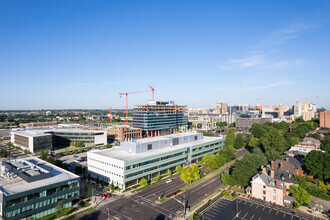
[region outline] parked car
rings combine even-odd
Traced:
[[[169,179],[165,181],[167,182],[165,183],[170,183],[174,180],[171,179]]]
[[[77,158],[78,156],[79,155],[74,155],[73,157]]]
[[[102,197],[109,198],[112,196],[109,194],[103,193],[102,195],[104,196]]]

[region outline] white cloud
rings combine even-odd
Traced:
[[[220,69],[231,70],[237,68],[247,68],[256,66],[264,63],[264,55],[254,55],[240,59],[236,59],[230,60],[226,62],[222,65],[221,64]]]

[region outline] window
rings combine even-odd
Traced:
[[[195,136],[194,139],[197,140],[197,136]]]
[[[266,191],[263,191],[263,194],[266,195]]]
[[[265,189],[266,187],[264,184],[263,188]]]
[[[273,196],[273,200],[276,200],[276,196]]]
[[[152,144],[148,144],[148,150],[152,150]]]
[[[276,190],[274,188],[273,193],[276,193]]]

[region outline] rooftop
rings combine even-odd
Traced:
[[[8,196],[42,187],[61,182],[67,181],[78,178],[79,176],[65,170],[35,157],[28,157],[28,158],[6,161],[2,161],[0,180],[0,189],[4,194]],[[30,182],[25,180],[14,172],[21,171],[25,173],[25,175],[33,179],[37,179]],[[4,164],[8,164],[14,167],[13,172],[7,172],[9,171]],[[45,175],[39,181],[36,177],[40,175]]]
[[[224,138],[214,137],[204,137],[203,139],[194,141],[188,143],[171,146],[153,150],[150,150],[146,152],[136,154],[121,150],[120,148],[107,149],[103,150],[93,150],[86,153],[90,154],[91,153],[104,156],[109,157],[127,162],[132,161],[139,159],[150,157],[155,156],[153,155],[161,154],[169,152],[180,149],[187,148],[188,146],[192,146],[209,142],[222,139]],[[154,141],[157,140],[162,140],[166,139],[167,136],[162,136],[160,137],[148,138],[137,140],[141,143],[150,141],[150,139]],[[173,135],[168,135],[171,136],[175,136]]]
[[[17,134],[23,136],[30,137],[34,137],[52,135],[48,133],[51,132],[57,132],[55,131],[62,132],[79,132],[86,133],[99,132],[103,132],[103,130],[89,130],[81,129],[73,128],[75,129],[61,128],[51,128],[49,129],[44,129],[26,130],[20,130],[12,131],[13,134]]]

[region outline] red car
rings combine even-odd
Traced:
[[[103,195],[102,193],[103,197],[108,198],[112,197],[110,196],[112,195],[108,194],[103,193]]]

